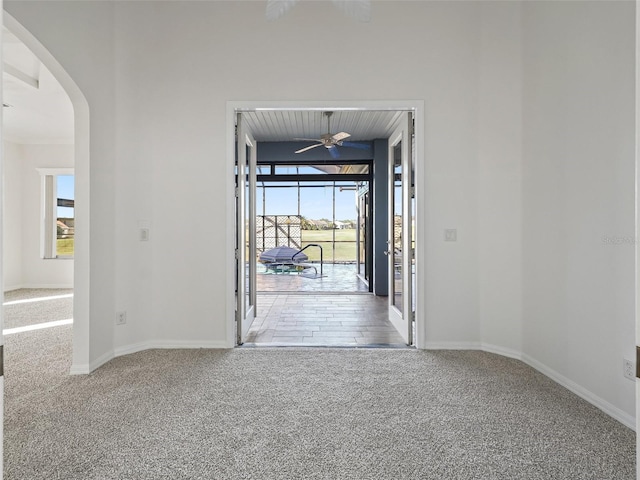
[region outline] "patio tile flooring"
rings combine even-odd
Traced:
[[[258,263],[257,272],[257,292],[339,292],[343,293],[368,292],[368,286],[357,277],[355,264],[323,264],[323,276],[320,278],[320,264],[316,265],[318,276],[294,273],[268,273],[264,265]]]
[[[259,345],[305,345],[350,346],[384,345],[405,346],[401,337],[387,319],[387,297],[375,297],[371,294],[306,294],[284,293],[259,293],[257,300],[257,316],[248,334],[247,343]]]
[[[322,277],[316,278],[295,273],[268,273],[263,265],[258,265],[257,284],[257,316],[248,334],[246,344],[261,345],[277,345],[370,346],[379,345],[406,346],[401,337],[388,320],[387,297],[377,297],[369,293],[367,285],[358,278],[355,264],[324,264]],[[321,268],[317,265],[318,275]]]

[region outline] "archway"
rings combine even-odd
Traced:
[[[70,373],[75,374],[90,373],[89,341],[90,323],[90,250],[89,240],[90,194],[90,156],[89,105],[79,87],[56,59],[34,36],[7,12],[3,12],[3,24],[8,29],[34,53],[58,81],[69,97],[73,106],[74,114],[74,132],[75,198],[76,202],[75,215],[74,290],[73,357]]]

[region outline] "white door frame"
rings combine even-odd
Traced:
[[[635,206],[635,228],[636,240],[634,248],[635,252],[635,347],[634,357],[636,362],[635,394],[636,433],[640,433],[640,382],[638,378],[640,370],[640,260],[640,247],[637,240],[640,233],[640,193],[638,189],[640,186],[640,97],[637,92],[640,92],[640,57],[640,31],[638,27],[640,24],[640,1],[636,1],[636,59],[636,94],[635,117],[636,138],[635,147],[635,168],[636,172],[635,185],[636,189]],[[640,441],[636,440],[636,478],[640,480]]]
[[[389,138],[388,149],[388,238],[387,242],[388,274],[388,300],[389,320],[407,344],[412,345],[414,341],[413,336],[412,308],[413,304],[412,271],[413,266],[412,229],[413,220],[412,197],[412,167],[413,163],[411,126],[412,118],[404,114],[399,119],[398,126]],[[395,217],[397,210],[395,167],[395,157],[394,152],[397,145],[401,147],[401,189],[400,210],[402,214],[401,229],[401,244],[400,275],[402,280],[401,295],[401,309],[398,308],[396,301],[396,247],[395,240],[396,226]]]
[[[415,143],[415,188],[416,206],[415,239],[416,243],[415,262],[416,266],[415,291],[421,292],[425,283],[425,247],[426,209],[425,205],[426,191],[426,180],[424,156],[424,100],[378,100],[376,101],[228,101],[226,118],[227,136],[226,168],[225,173],[227,181],[225,222],[226,240],[224,270],[228,279],[233,279],[235,275],[235,149],[236,142],[235,131],[235,116],[237,111],[272,110],[305,110],[330,111],[351,110],[355,111],[370,110],[413,110],[416,136]],[[235,281],[226,281],[225,309],[226,319],[226,347],[233,348],[236,344],[235,305]],[[423,296],[416,293],[415,303],[416,313],[416,336],[414,340],[416,348],[422,348],[425,343],[425,308],[422,301]]]
[[[237,116],[237,188],[237,215],[236,226],[237,250],[235,255],[237,262],[237,294],[236,303],[237,343],[240,344],[244,342],[250,327],[255,318],[256,310],[256,247],[255,243],[256,215],[255,207],[257,144],[240,113]],[[249,243],[248,253],[246,247],[247,239]],[[247,293],[248,291],[249,304],[247,305]],[[247,232],[246,225],[248,221],[249,227]]]

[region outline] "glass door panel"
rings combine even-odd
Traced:
[[[388,162],[388,178],[389,220],[387,245],[389,285],[389,319],[408,345],[413,343],[413,291],[412,287],[413,271],[413,240],[412,225],[413,221],[412,184],[412,152],[411,145],[412,115],[409,111],[402,117],[395,131],[389,139]]]
[[[236,236],[237,282],[237,305],[236,310],[237,332],[237,343],[242,344],[255,317],[256,309],[256,244],[255,240],[256,224],[256,208],[255,204],[256,178],[257,144],[243,121],[242,114],[238,112],[237,117],[238,142],[237,149],[238,154],[237,165]]]
[[[403,247],[402,240],[403,218],[402,159],[402,149],[403,143],[401,139],[393,148],[393,240],[393,294],[391,299],[394,307],[402,314],[403,309]]]

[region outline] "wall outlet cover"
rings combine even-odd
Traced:
[[[122,311],[118,312],[116,312],[116,324],[120,325],[125,324],[126,324],[126,312]]]
[[[457,240],[457,229],[445,229],[444,233],[444,237],[445,241],[450,242],[456,242]]]
[[[633,361],[627,359],[623,359],[623,374],[625,378],[636,381],[635,380],[635,366],[633,362]]]

